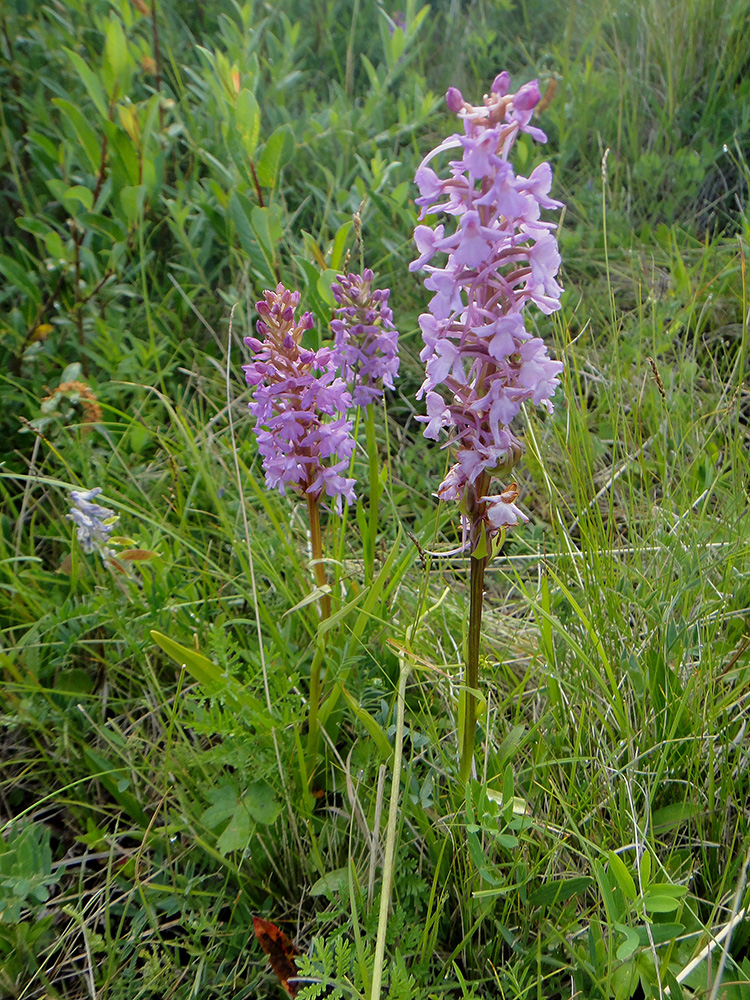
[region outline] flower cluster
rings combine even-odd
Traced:
[[[336,376],[336,365],[330,348],[310,351],[301,345],[302,335],[314,325],[309,311],[296,322],[295,311],[300,299],[300,292],[290,292],[280,283],[274,291],[264,291],[264,299],[257,303],[257,337],[246,337],[245,343],[253,353],[253,362],[243,366],[248,384],[256,388],[249,408],[256,419],[255,429],[268,488],[277,488],[285,495],[288,485],[316,501],[325,492],[341,508],[342,498],[351,504],[354,500],[354,480],[343,475],[354,449],[351,423],[343,415],[351,403],[351,395],[342,378]]]
[[[67,518],[74,522],[77,529],[77,538],[84,552],[88,554],[97,550],[106,563],[114,553],[107,544],[115,523],[119,517],[114,511],[92,501],[103,491],[97,487],[87,491],[70,491],[72,506]]]
[[[552,179],[550,164],[543,162],[527,177],[516,175],[508,157],[521,131],[540,141],[547,141],[543,132],[529,123],[541,95],[536,80],[509,94],[510,76],[500,73],[480,108],[469,104],[455,87],[446,94],[447,106],[463,120],[463,134],[450,135],[425,157],[416,173],[422,219],[438,212],[457,219],[448,233],[444,224],[416,226],[415,239],[419,255],[409,269],[426,271],[425,287],[435,293],[426,312],[419,319],[425,345],[421,355],[427,371],[419,396],[426,396],[425,436],[436,440],[444,428],[451,429],[448,443],[457,445],[457,462],[438,489],[439,498],[461,500],[463,509],[483,503],[482,513],[493,529],[527,519],[514,504],[518,492],[511,486],[498,497],[485,497],[491,478],[505,475],[519,460],[523,447],[509,427],[527,399],[552,411],[552,399],[563,365],[549,358],[544,342],[527,331],[522,310],[531,301],[546,315],[559,308],[560,287],[556,280],[560,262],[553,222],[541,221],[541,210],[559,208],[562,204],[549,197]],[[450,161],[450,175],[441,179],[429,165],[440,153],[455,149],[461,158]],[[436,254],[448,255],[441,267],[430,263]]]
[[[363,407],[383,397],[383,387],[391,389],[399,368],[398,347],[398,332],[393,324],[393,314],[388,304],[389,290],[372,290],[373,271],[366,268],[362,275],[338,275],[338,282],[332,285],[332,291],[339,306],[335,311],[337,317],[330,324],[335,337],[334,359],[347,383],[352,387],[353,405]]]

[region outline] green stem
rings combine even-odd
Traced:
[[[378,455],[375,425],[374,406],[370,404],[364,409],[367,448],[369,465],[370,495],[370,500],[368,524],[368,536],[364,545],[365,583],[370,584],[374,576],[375,547],[377,534],[378,514],[378,509],[381,492]]]
[[[467,689],[465,693],[462,743],[460,753],[459,780],[463,786],[470,777],[475,745],[477,710],[477,700],[473,692],[478,689],[479,679],[479,655],[484,589],[484,576],[488,558],[486,554],[478,557],[472,552],[471,559],[470,584],[470,610],[467,643],[465,685]]]
[[[308,736],[308,773],[311,780],[316,767],[320,734],[318,717],[321,695],[321,669],[324,652],[324,639],[320,637],[311,667],[309,699]],[[317,586],[322,589],[328,585],[323,560],[322,538],[319,507],[317,498],[308,494],[307,498],[314,569]],[[320,600],[322,621],[329,618],[331,613],[331,598],[329,593],[323,593]]]

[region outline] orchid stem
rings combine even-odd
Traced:
[[[370,584],[374,576],[375,546],[376,542],[378,518],[378,509],[381,491],[375,423],[374,408],[373,404],[369,404],[364,409],[367,447],[369,466],[370,492],[370,499],[368,525],[368,533],[366,541],[364,555],[365,583]]]
[[[488,559],[487,555],[478,556],[472,553],[470,576],[470,602],[469,623],[467,641],[463,729],[460,753],[459,778],[461,785],[465,785],[471,774],[476,738],[477,699],[474,693],[478,688],[479,680],[479,654],[484,591],[484,575]]]
[[[309,694],[308,743],[308,776],[311,781],[317,766],[318,749],[320,738],[320,727],[318,717],[321,695],[321,668],[325,649],[324,639],[320,638],[312,661]],[[307,499],[311,538],[311,545],[316,584],[322,590],[328,586],[323,560],[322,537],[318,499],[308,494]],[[321,620],[329,619],[331,612],[331,593],[323,592],[320,599]]]

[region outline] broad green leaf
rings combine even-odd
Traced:
[[[686,885],[671,883],[652,883],[646,890],[644,895],[654,894],[655,895],[666,896],[677,899],[684,897],[689,891]]]
[[[496,752],[497,759],[500,764],[504,763],[512,758],[527,732],[526,726],[520,724],[515,726],[506,734]]]
[[[270,259],[276,261],[276,248],[283,238],[282,211],[279,205],[264,207],[256,206],[252,207],[250,215],[251,226],[256,237]]]
[[[349,869],[347,867],[334,870],[325,874],[314,884],[310,890],[312,896],[332,895],[343,892],[347,888],[349,877]]]
[[[77,215],[80,214],[76,203],[80,203],[86,212],[90,211],[93,205],[93,192],[88,188],[81,185],[74,185],[67,188],[62,198],[63,204],[71,211],[75,210]]]
[[[113,243],[124,241],[127,237],[127,232],[120,222],[107,216],[94,212],[86,212],[78,217],[78,221],[88,228],[96,230],[107,237]]]
[[[200,818],[201,823],[211,829],[215,829],[232,816],[237,806],[238,798],[238,790],[235,783],[221,785],[208,791],[207,796],[212,805],[205,809]]]
[[[249,843],[251,831],[251,820],[250,815],[244,803],[240,800],[226,828],[217,840],[217,848],[224,856],[234,851],[243,851]]]
[[[684,996],[680,983],[677,980],[673,972],[666,967],[663,971],[664,971],[666,982],[668,987],[671,1000],[683,1000]],[[667,991],[665,990],[665,996]]]
[[[623,861],[615,852],[610,850],[607,853],[611,871],[627,899],[633,900],[637,897],[637,892],[634,880]]]
[[[467,841],[470,855],[479,875],[492,886],[497,886],[501,884],[501,880],[488,868],[487,859],[482,850],[478,833],[472,831],[472,823],[467,826]]]
[[[141,174],[142,161],[139,160],[139,152],[137,146],[123,128],[112,122],[107,122],[105,126],[109,142],[109,148],[110,154],[109,161],[113,185],[116,191],[128,187],[138,188],[142,179]]]
[[[333,271],[338,272],[342,271],[347,240],[353,224],[350,219],[340,226],[334,239],[330,257],[330,266]]]
[[[146,190],[145,185],[141,185],[127,186],[123,187],[120,193],[120,198],[122,209],[130,226],[138,222],[143,212]]]
[[[509,762],[504,770],[503,783],[503,805],[504,818],[506,823],[510,822],[513,816],[514,782],[514,778],[512,766]]]
[[[237,127],[241,137],[246,155],[250,160],[254,156],[259,134],[260,124],[260,110],[256,98],[252,91],[243,88],[238,96],[235,110]]]
[[[649,892],[644,895],[643,903],[645,908],[648,913],[666,913],[673,912],[680,907],[680,901],[672,896],[654,894]]]
[[[41,303],[41,295],[39,290],[30,277],[20,265],[13,259],[4,255],[0,255],[0,274],[3,274],[10,284],[15,286],[18,290],[23,292],[30,298],[33,303],[37,305]]]
[[[640,864],[640,874],[641,884],[644,886],[648,886],[651,873],[651,856],[649,850],[647,849],[643,851]]]
[[[612,991],[606,995],[613,997],[612,1000],[629,1000],[633,995],[638,983],[638,964],[636,960],[631,962],[625,962],[615,968],[612,974]]]
[[[88,120],[81,111],[70,102],[62,98],[53,98],[52,103],[58,107],[71,126],[79,142],[80,146],[85,153],[92,171],[97,174],[100,169],[102,154],[102,143],[91,126]]]
[[[331,290],[331,286],[337,279],[337,273],[331,269],[327,269],[319,275],[316,286],[316,289],[322,301],[328,304],[331,309],[335,308],[337,304],[335,297]]]
[[[38,237],[43,238],[52,231],[52,224],[42,219],[32,216],[20,216],[15,219],[16,225],[21,229]]]
[[[393,749],[384,731],[370,713],[360,706],[352,695],[342,686],[342,693],[350,709],[356,717],[363,725],[375,743],[382,758],[385,762],[391,757]]]
[[[263,186],[274,189],[278,186],[278,182],[281,170],[292,157],[294,150],[294,137],[290,126],[285,124],[275,131],[268,139],[256,166],[256,171],[259,183]]]
[[[225,674],[217,665],[197,651],[183,645],[154,629],[149,633],[156,644],[182,666],[186,668],[196,681],[205,687],[208,693],[221,693],[226,699],[227,705],[258,710],[260,703],[245,692],[239,683]]]
[[[106,26],[105,33],[105,58],[116,82],[120,79],[128,68],[130,63],[126,37],[118,18],[111,16]]]
[[[683,933],[685,929],[684,925],[677,923],[654,923],[650,925],[651,937],[656,945],[676,939]],[[644,926],[637,928],[640,946],[645,946],[649,944],[648,928]]]
[[[78,696],[82,694],[90,694],[93,689],[94,681],[89,672],[81,668],[70,668],[59,672],[55,682],[55,694]]]
[[[337,705],[341,695],[341,685],[336,683],[331,692],[320,707],[318,717],[319,723],[321,727],[325,726],[331,714]]]
[[[67,365],[60,376],[60,383],[76,381],[81,378],[82,370],[82,366],[80,362],[72,362],[71,364]]]
[[[595,882],[591,876],[576,876],[570,878],[550,881],[541,886],[530,894],[528,898],[528,903],[533,906],[553,905],[565,902],[571,898],[582,894]]]
[[[108,101],[101,82],[82,57],[72,50],[64,49],[82,81],[89,96],[98,111],[103,118],[108,119]]]
[[[662,833],[679,827],[695,818],[698,808],[694,803],[684,802],[663,807],[653,812],[652,825],[654,832]]]
[[[640,940],[637,930],[626,926],[618,922],[615,926],[618,931],[625,935],[625,940],[617,949],[616,956],[618,960],[623,961],[629,958],[637,949],[640,945]]]
[[[68,260],[68,255],[60,234],[54,231],[48,231],[44,237],[44,241],[46,249],[49,255],[56,260]]]
[[[229,213],[238,235],[242,247],[248,255],[255,255],[258,250],[258,243],[250,224],[250,217],[252,210],[252,205],[246,197],[233,192],[229,204]]]
[[[614,924],[621,915],[620,910],[611,889],[607,873],[600,861],[596,860],[594,863],[594,869],[601,894],[604,902],[608,920],[610,924]]]
[[[280,242],[282,231],[280,225],[280,208],[273,205],[273,214],[269,222],[268,210],[253,205],[247,197],[239,192],[234,192],[230,198],[228,214],[234,225],[242,248],[249,258],[253,266],[263,277],[263,281],[268,282],[267,287],[274,287],[277,281],[276,272],[275,246],[272,241],[272,231],[277,234]]]
[[[249,785],[242,798],[253,820],[261,825],[272,825],[282,811],[282,804],[278,801],[275,791],[272,786],[265,781],[260,779]]]

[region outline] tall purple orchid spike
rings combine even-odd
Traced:
[[[351,403],[351,395],[344,381],[335,374],[336,366],[329,348],[312,351],[301,346],[302,335],[313,326],[312,313],[306,312],[298,322],[294,315],[300,299],[300,292],[290,292],[280,283],[274,291],[265,291],[263,300],[258,302],[257,337],[246,337],[245,343],[253,353],[253,362],[243,366],[247,383],[255,387],[250,409],[256,420],[255,429],[268,488],[278,488],[283,495],[290,486],[309,499],[318,500],[323,493],[334,499],[337,509],[341,510],[342,500],[354,502],[354,480],[344,475],[354,449],[351,422],[343,415]]]
[[[513,482],[490,496],[492,479],[504,480],[520,459],[523,447],[510,426],[526,400],[552,411],[552,400],[563,365],[549,358],[545,343],[526,329],[523,310],[531,302],[546,315],[559,308],[561,289],[556,279],[560,264],[553,223],[541,219],[542,210],[560,208],[561,204],[549,197],[552,181],[551,167],[544,161],[527,177],[516,174],[508,158],[521,131],[544,143],[547,136],[530,122],[541,95],[536,80],[511,93],[508,73],[499,74],[480,108],[469,104],[455,87],[446,93],[447,107],[462,119],[463,133],[450,135],[425,157],[416,173],[422,219],[441,213],[447,220],[433,226],[417,225],[415,239],[419,255],[410,268],[427,272],[425,287],[434,293],[427,311],[419,317],[425,347],[420,355],[427,368],[419,396],[426,397],[425,437],[437,439],[446,428],[457,459],[438,489],[440,499],[459,501],[471,553],[470,614],[467,640],[464,709],[461,718],[459,780],[465,784],[471,773],[475,744],[479,653],[485,569],[493,550],[492,542],[505,528],[529,519],[515,504],[519,492]],[[455,151],[446,176],[441,177],[430,164],[446,151]]]
[[[361,274],[338,275],[338,282],[330,286],[338,305],[331,329],[335,336],[334,359],[348,385],[352,386],[353,405],[364,407],[382,398],[384,388],[393,389],[393,380],[397,375],[399,366],[398,347],[398,332],[393,324],[393,314],[388,304],[390,290],[372,290],[373,272],[368,268]]]
[[[253,353],[252,363],[243,366],[247,383],[255,388],[249,408],[256,420],[255,431],[263,461],[267,487],[279,489],[283,495],[289,486],[306,498],[314,574],[319,591],[321,618],[328,619],[331,613],[331,596],[325,569],[320,513],[320,499],[324,494],[333,499],[337,510],[341,512],[343,499],[350,504],[355,501],[354,480],[345,476],[355,445],[351,435],[352,423],[344,416],[352,401],[351,394],[342,378],[336,375],[336,366],[330,347],[313,351],[302,347],[303,334],[313,326],[312,313],[306,312],[296,321],[295,314],[301,293],[288,291],[280,282],[274,291],[264,291],[264,298],[257,303],[257,337],[246,337],[245,343]],[[322,667],[325,646],[322,641],[317,647],[310,669],[308,732],[308,778],[312,781],[316,770],[320,730],[318,714],[322,691]]]
[[[541,95],[536,80],[510,94],[508,73],[499,74],[481,108],[470,105],[455,87],[446,94],[447,106],[461,118],[464,133],[449,136],[424,158],[416,173],[422,219],[439,212],[456,221],[447,234],[445,224],[416,226],[415,239],[419,256],[409,267],[427,272],[425,287],[434,293],[427,312],[419,317],[425,345],[420,357],[426,362],[426,376],[419,393],[427,403],[425,437],[437,439],[445,428],[450,434],[447,444],[457,447],[457,462],[440,485],[438,495],[445,500],[458,499],[474,530],[481,525],[490,535],[527,517],[513,503],[517,494],[511,486],[493,498],[488,495],[492,478],[504,478],[521,457],[523,447],[510,427],[525,400],[552,410],[552,400],[563,364],[550,359],[544,342],[526,329],[523,310],[531,302],[546,314],[558,309],[561,290],[556,278],[560,264],[553,222],[541,220],[541,210],[562,207],[549,196],[553,176],[548,162],[541,163],[528,177],[516,175],[508,157],[519,134],[524,131],[538,141],[547,141],[544,132],[529,123]],[[442,179],[429,164],[441,153],[453,149],[461,157],[450,161],[450,173]],[[438,254],[446,257],[439,265],[430,263]]]

